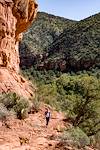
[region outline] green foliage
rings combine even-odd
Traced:
[[[32,84],[35,84],[39,86],[43,84],[47,84],[52,82],[51,81],[55,79],[55,78],[60,76],[62,73],[58,71],[54,72],[53,70],[45,71],[47,70],[41,71],[39,71],[34,68],[35,67],[31,67],[28,69],[22,70],[22,74],[26,77],[34,83]]]
[[[100,46],[100,29],[99,25],[100,19],[100,13],[83,20],[78,22],[70,29],[65,29],[62,34],[58,37],[56,39],[49,47],[49,52],[51,51],[50,56],[49,54],[49,59],[52,58],[57,60],[58,59],[57,57],[59,54],[59,59],[61,60],[65,60],[67,64],[67,69],[64,71],[73,71],[84,70],[82,69],[88,70],[92,68],[99,67],[100,69],[100,50],[99,52]],[[64,53],[64,58],[62,57],[63,55]]]
[[[40,103],[42,101],[50,105],[59,111],[63,111],[66,115],[72,122],[75,127],[76,127],[74,133],[78,139],[77,131],[81,138],[81,132],[77,127],[77,126],[89,136],[97,135],[100,130],[100,69],[100,29],[99,25],[100,19],[100,13],[78,22],[69,20],[44,13],[38,13],[38,17],[29,30],[24,35],[24,37],[20,47],[21,66],[23,70],[24,75],[28,77],[28,79],[38,86],[38,94],[36,99],[39,99],[33,102],[34,108],[38,109],[38,102]],[[67,74],[63,72],[69,72]],[[63,66],[65,68],[63,71]],[[69,134],[72,135],[72,132]]]
[[[13,106],[14,109],[17,114],[17,118],[20,119],[25,119],[27,117],[28,113],[29,104],[28,100],[23,99],[19,99],[18,101],[17,99],[16,105]]]
[[[4,115],[4,117],[11,116],[12,114],[15,115],[16,113],[17,117],[17,118],[22,119],[26,118],[28,114],[29,106],[30,108],[29,101],[24,99],[20,97],[15,93],[10,93],[8,94],[1,94],[0,97],[0,107],[1,105],[0,110],[0,114],[2,119]]]
[[[38,93],[40,101],[43,101],[48,104],[55,108],[59,111],[63,111],[72,121],[74,126],[78,126],[87,133],[88,136],[95,135],[100,129],[100,117],[99,119],[100,113],[100,79],[99,79],[96,77],[91,75],[91,76],[87,74],[75,75],[62,74],[59,78],[54,78],[51,82],[43,84],[40,84]]]
[[[100,113],[100,80],[92,76],[84,75],[83,77],[82,75],[78,76],[70,76],[62,75],[61,78],[59,78],[57,82],[58,88],[58,92],[60,92],[60,94],[67,94],[67,99],[69,99],[69,102],[70,104],[69,105],[73,104],[70,108],[71,113],[73,114],[75,118],[74,121],[74,126],[79,126],[89,135],[96,134],[100,129],[100,117],[99,119]],[[72,102],[71,104],[70,102],[70,101]],[[59,87],[60,84],[60,89]],[[63,90],[60,90],[61,89]],[[67,107],[66,108],[67,110]]]
[[[73,144],[74,142],[76,146],[83,147],[90,144],[90,140],[86,134],[79,128],[78,127],[76,128],[72,127],[74,128],[72,128],[68,130],[64,131],[63,135],[61,136],[62,140],[63,140],[67,141],[65,140],[73,141]]]
[[[100,29],[99,25],[100,19],[100,13],[78,22],[59,17],[44,13],[38,13],[38,16],[36,20],[28,31],[24,35],[23,41],[22,42],[20,46],[20,50],[21,66],[23,68],[33,66],[39,68],[39,66],[43,66],[42,70],[46,69],[47,70],[58,70],[62,71],[63,62],[65,63],[65,67],[63,71],[66,72],[74,72],[86,70],[90,71],[91,70],[96,68],[100,68],[100,35]],[[100,73],[99,71],[99,75],[100,77]]]
[[[76,21],[69,20],[61,17],[57,17],[46,13],[40,12],[39,12],[37,16],[37,18],[33,24],[32,25],[30,29],[24,34],[24,38],[21,45],[21,54],[23,55],[28,54],[29,51],[31,54],[31,52],[37,54],[35,53],[40,53],[44,51],[49,45],[50,44],[52,43],[55,38],[59,36],[62,31],[63,33],[63,29],[66,28],[67,28],[73,25]],[[25,50],[25,46],[27,47]],[[28,51],[27,53],[27,48],[28,50]],[[24,50],[24,54],[23,52]]]
[[[6,94],[0,95],[1,96],[0,99],[0,103],[3,103],[5,107],[9,110],[12,108],[13,108],[14,105],[16,105],[17,100],[21,98],[19,97],[18,97],[16,93],[10,93]]]

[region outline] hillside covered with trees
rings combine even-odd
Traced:
[[[44,13],[38,13],[38,16],[36,21],[32,26],[24,35],[23,41],[20,45],[20,49],[21,65],[23,67],[28,67],[32,66],[38,69],[39,70],[57,70],[65,72],[73,71],[75,72],[83,70],[90,70],[96,68],[100,68],[100,13],[85,19],[78,22],[59,17],[58,17]]]

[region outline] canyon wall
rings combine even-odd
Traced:
[[[3,93],[10,92],[14,92],[18,93],[18,94],[28,98],[29,97],[34,95],[33,89],[31,87],[30,83],[19,74],[19,62],[20,64],[19,55],[19,49],[18,51],[19,42],[22,38],[22,33],[30,26],[32,22],[35,18],[37,13],[37,8],[38,6],[35,1],[31,0],[0,0],[0,92]]]

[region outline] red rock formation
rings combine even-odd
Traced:
[[[7,92],[12,91],[24,96],[25,97],[29,97],[33,95],[34,95],[28,84],[28,83],[24,78],[19,75],[19,53],[18,48],[19,40],[20,40],[22,36],[22,32],[23,32],[30,26],[36,15],[37,11],[37,5],[35,1],[31,0],[0,0],[0,92]]]

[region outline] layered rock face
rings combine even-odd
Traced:
[[[19,62],[20,64],[18,47],[20,41],[22,37],[22,32],[23,32],[29,27],[36,16],[37,10],[37,5],[35,1],[31,0],[0,0],[0,92],[7,92],[12,91],[24,96],[25,97],[29,97],[33,95],[34,95],[29,85],[28,81],[26,81],[23,77],[19,75]]]

